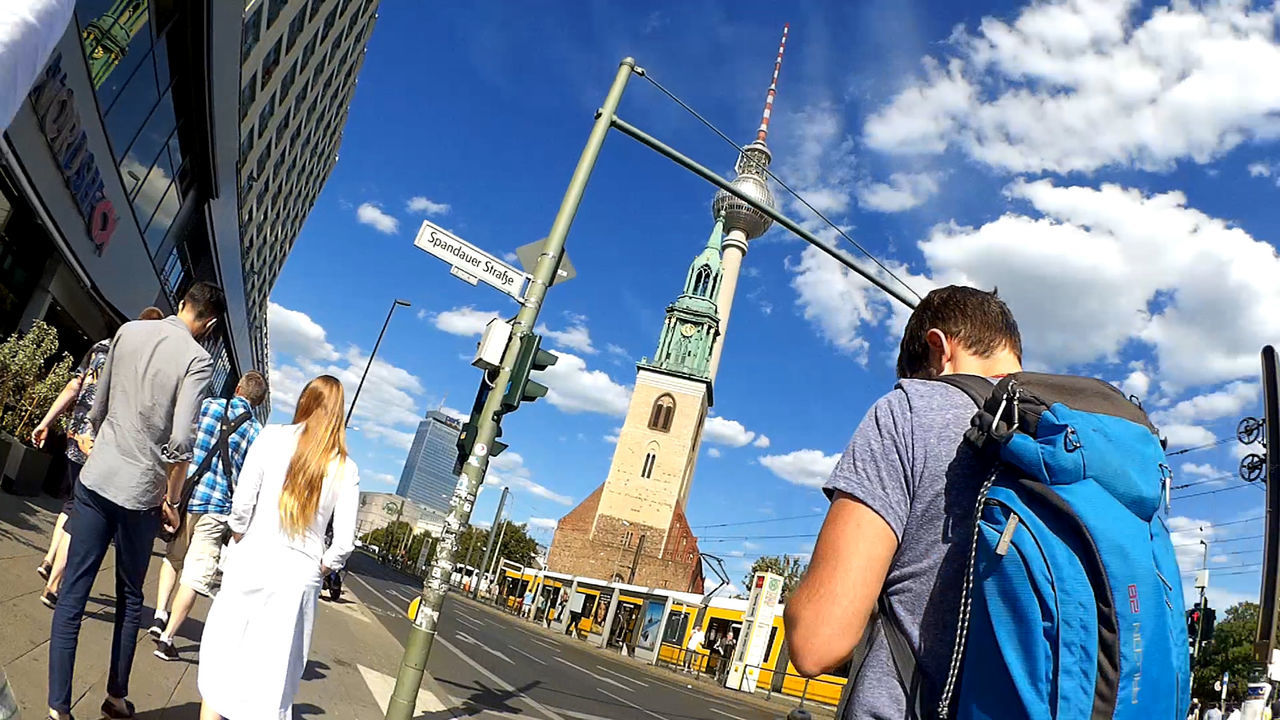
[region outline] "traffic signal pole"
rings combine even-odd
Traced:
[[[1265,539],[1260,598],[1259,626],[1255,646],[1255,661],[1263,663],[1270,663],[1270,654],[1277,646],[1277,594],[1280,590],[1280,386],[1280,371],[1277,366],[1277,351],[1270,344],[1261,350],[1261,360],[1264,412],[1264,426],[1266,473],[1265,477],[1266,487]]]
[[[493,523],[491,526],[481,566],[487,576],[490,557],[494,548],[494,541],[499,532],[499,529],[505,530],[502,517],[505,504],[509,494],[509,488],[504,487],[498,504]],[[471,597],[476,598],[479,592],[479,583],[474,583],[472,588]],[[492,587],[492,580],[488,585]]]
[[[458,535],[468,523],[476,496],[487,469],[490,447],[498,432],[497,414],[504,390],[508,386],[524,337],[532,333],[546,292],[552,283],[564,252],[565,241],[628,81],[634,72],[642,72],[630,57],[622,60],[603,104],[599,111],[539,257],[522,305],[514,321],[512,333],[493,384],[494,391],[487,394],[478,423],[473,452],[464,465],[454,492],[452,507],[439,541],[428,577],[424,584],[419,611],[413,622],[386,715],[387,720],[412,720],[415,714],[415,704],[433,642],[453,563]]]

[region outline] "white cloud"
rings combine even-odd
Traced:
[[[386,213],[378,206],[370,202],[366,202],[357,207],[357,219],[360,223],[368,225],[385,234],[395,234],[398,230],[399,220]]]
[[[753,447],[764,449],[770,448],[771,442],[769,437],[763,434],[759,434],[755,441],[752,443]]]
[[[1140,399],[1146,398],[1151,386],[1151,378],[1143,368],[1140,367],[1133,370],[1118,386],[1126,395],[1136,397]]]
[[[1248,165],[1247,170],[1251,178],[1252,177],[1270,177],[1273,172],[1273,168],[1268,164],[1264,162],[1256,162]]]
[[[878,182],[860,184],[857,188],[857,194],[860,205],[870,210],[888,213],[904,211],[921,205],[938,192],[941,173],[928,172],[924,173],[891,173],[888,183]]]
[[[552,518],[530,517],[526,522],[527,525],[532,528],[547,529],[554,530],[558,524],[557,520]]]
[[[908,276],[921,293],[936,284],[955,283],[998,289],[1018,319],[1029,358],[1042,365],[1064,370],[1084,363],[1115,361],[1129,342],[1147,346],[1155,353],[1153,368],[1145,372],[1160,378],[1165,391],[1255,376],[1258,348],[1280,334],[1280,261],[1273,247],[1222,221],[1187,206],[1182,192],[1151,194],[1106,183],[1099,188],[1056,185],[1048,180],[1014,182],[1006,190],[1012,200],[1028,202],[1039,216],[1008,214],[976,228],[939,224],[919,245],[929,269],[929,277]],[[791,269],[802,312],[835,347],[864,362],[869,345],[863,334],[866,326],[889,323],[896,330],[906,313],[884,294],[811,247]]]
[[[974,34],[960,27],[951,37],[952,57],[941,61],[926,57],[923,79],[910,85],[864,124],[864,140],[874,149],[894,153],[937,154],[953,146],[981,163],[1012,172],[1088,171],[1113,164],[1166,171],[1183,158],[1205,164],[1242,143],[1273,138],[1279,134],[1280,88],[1270,81],[1280,69],[1273,11],[1243,2],[1183,3],[1147,10],[1139,1],[1035,0],[1024,7],[1012,23],[985,16]]]
[[[1207,463],[1201,464],[1192,463],[1188,462],[1181,465],[1180,470],[1180,474],[1185,475],[1189,475],[1203,478],[1220,476],[1224,474],[1222,471]]]
[[[406,203],[406,211],[412,213],[420,213],[430,216],[434,216],[448,214],[452,207],[448,204],[435,202],[423,196],[415,196]]]
[[[338,356],[337,350],[327,341],[325,329],[304,313],[286,308],[271,301],[268,306],[268,323],[271,351],[293,357],[321,360],[335,360]]]
[[[712,447],[707,450],[708,456],[712,458],[719,458],[722,456],[722,452],[719,448]]]
[[[348,403],[352,401],[356,387],[370,357],[356,345],[349,346],[343,351],[336,350],[327,340],[325,329],[305,314],[273,303],[268,310],[269,333],[272,341],[271,371],[269,377],[273,409],[273,420],[280,421],[291,417],[298,397],[307,382],[322,374],[331,375],[342,381]],[[378,358],[372,363],[353,414],[352,430],[401,450],[409,449],[421,415],[420,407],[423,403],[424,388],[419,378],[407,370]]]
[[[1200,426],[1176,424],[1158,426],[1158,428],[1168,441],[1168,448],[1172,450],[1181,447],[1207,445],[1217,440],[1212,432]]]
[[[1247,409],[1251,410],[1261,405],[1260,384],[1255,382],[1238,381],[1231,383],[1216,391],[1191,397],[1178,403],[1168,410],[1153,414],[1153,419],[1158,423],[1166,422],[1184,424],[1202,423],[1226,417],[1239,418]]]
[[[609,434],[604,436],[604,441],[608,443],[615,444],[618,442],[622,427],[620,426],[613,429]]]
[[[478,336],[482,335],[488,322],[500,316],[497,311],[489,311],[477,310],[472,306],[465,306],[433,314],[431,318],[434,325],[437,329],[450,334],[462,336]]]
[[[757,433],[748,429],[740,422],[717,416],[706,417],[703,439],[707,442],[734,447],[743,447],[753,442],[757,437]]]
[[[631,359],[630,352],[621,346],[613,343],[608,343],[605,348],[606,352],[611,355],[623,360],[627,360]]]
[[[578,356],[557,351],[558,362],[546,370],[533,376],[537,381],[546,385],[549,389],[546,399],[550,404],[567,413],[592,412],[618,417],[625,417],[630,401],[631,389],[616,382],[604,371],[587,369],[585,361]]]
[[[517,254],[512,251],[508,251],[503,254],[503,259],[507,262],[512,264],[517,263],[519,259]]]
[[[398,486],[398,479],[392,475],[387,473],[362,471],[360,479],[362,487],[375,486],[382,489],[393,490]]]
[[[501,487],[506,486],[518,491],[522,491],[566,506],[574,504],[572,498],[557,492],[533,480],[531,470],[524,465],[524,459],[519,453],[509,450],[491,459],[485,481],[485,486]]]
[[[762,456],[758,459],[760,463],[780,478],[793,484],[815,488],[821,487],[829,478],[839,458],[839,454],[826,455],[822,451],[814,449],[804,449],[781,455]]]
[[[549,329],[545,324],[537,326],[536,332],[552,342],[550,344],[587,354],[595,354],[599,351],[592,344],[589,332],[585,324],[575,323],[566,329],[558,331]]]

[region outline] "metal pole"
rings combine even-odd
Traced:
[[[1270,344],[1261,350],[1261,362],[1264,408],[1264,437],[1266,441],[1266,498],[1264,559],[1261,574],[1262,581],[1258,632],[1255,644],[1255,661],[1269,663],[1271,651],[1276,648],[1277,585],[1280,578],[1280,393],[1276,351]]]
[[[1198,659],[1201,648],[1204,619],[1207,609],[1205,599],[1206,591],[1206,587],[1202,585],[1199,589],[1199,613],[1196,631],[1195,644],[1192,654],[1192,664],[1193,670],[1198,661]],[[1200,542],[1203,547],[1203,554],[1202,569],[1205,573],[1204,581],[1207,583],[1208,574],[1207,571],[1207,560],[1208,546],[1206,541],[1202,538]]]
[[[489,586],[496,598],[497,593],[497,589],[501,584],[497,576],[501,558],[501,543],[505,536],[505,530],[508,524],[504,521],[502,527],[498,535],[497,543],[492,554],[492,559],[489,563],[485,574],[493,576]]]
[[[485,548],[480,568],[483,577],[488,575],[490,559],[493,551],[495,539],[499,531],[499,525],[502,521],[502,515],[505,504],[509,494],[509,488],[504,487],[496,511]],[[479,583],[474,583],[472,590],[472,597],[477,598]]]
[[[647,536],[642,533],[638,540],[637,546],[633,557],[633,561],[629,573],[628,584],[634,584],[639,559]]]
[[[882,279],[873,271],[852,259],[847,253],[820,239],[774,209],[750,197],[714,172],[619,118],[614,117],[611,124],[619,130],[736,197],[796,235],[822,250],[830,256],[908,307],[914,309],[919,302]]]
[[[345,421],[344,427],[349,427],[357,401],[366,378],[384,335],[386,331],[393,313],[398,306],[410,306],[410,303],[396,298],[393,302],[383,326],[379,334],[352,399]]]
[[[486,399],[478,422],[473,453],[465,464],[453,497],[453,507],[438,545],[430,576],[423,588],[421,608],[412,628],[387,712],[386,720],[412,720],[417,695],[426,666],[445,592],[457,535],[468,522],[478,488],[483,481],[489,458],[488,451],[497,433],[496,417],[502,392],[490,392]],[[544,297],[553,280],[563,254],[566,238],[631,73],[642,72],[629,57],[622,60],[603,104],[598,113],[550,231],[545,241],[524,300],[514,322],[513,331],[493,386],[499,389],[507,386],[524,337],[532,332]]]

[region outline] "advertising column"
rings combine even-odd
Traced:
[[[766,572],[757,572],[753,579],[748,607],[743,619],[742,635],[739,639],[730,670],[725,681],[725,687],[753,693],[757,686],[760,665],[764,662],[777,606],[780,598],[783,582],[781,576]]]

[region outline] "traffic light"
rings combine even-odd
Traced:
[[[1201,622],[1201,610],[1198,604],[1186,611],[1187,633],[1189,641],[1193,644],[1196,643]]]
[[[1215,609],[1208,607],[1203,610],[1201,633],[1200,636],[1202,641],[1211,640],[1213,635],[1216,613]]]
[[[530,373],[544,370],[558,362],[558,356],[540,348],[541,337],[531,333],[521,337],[519,352],[510,374],[510,381],[504,392],[499,412],[505,414],[513,411],[523,402],[533,401],[546,395],[548,390],[546,386],[530,379]]]
[[[491,389],[483,377],[477,392],[471,413],[461,427],[456,445],[458,452],[458,456],[455,466],[455,474],[460,473],[463,466],[473,453],[478,426],[478,419],[482,414],[484,404]],[[489,449],[488,455],[492,457],[501,454],[508,446],[495,438],[502,436],[502,429],[500,423],[497,428],[496,436]]]

